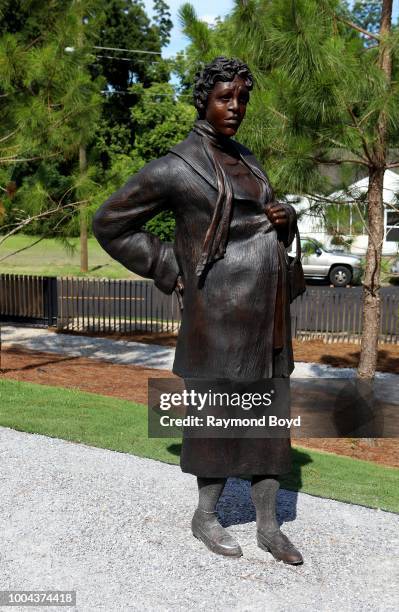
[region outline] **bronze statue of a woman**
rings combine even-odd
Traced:
[[[296,228],[296,212],[288,203],[275,203],[272,189],[265,173],[251,152],[233,139],[244,117],[254,81],[248,66],[239,60],[217,57],[195,76],[194,102],[199,115],[187,139],[173,147],[166,156],[149,163],[101,206],[95,216],[93,226],[95,236],[106,251],[131,271],[154,280],[156,287],[168,294],[177,291],[182,295],[183,305],[182,321],[177,343],[173,372],[184,379],[187,387],[194,388],[205,380],[230,384],[232,390],[239,388],[242,383],[278,377],[289,377],[294,368],[291,339],[286,250],[294,239]],[[243,555],[240,545],[217,521],[216,506],[228,476],[251,476],[251,495],[255,506],[258,544],[279,560],[292,564],[303,563],[301,554],[280,530],[276,517],[276,497],[279,484],[277,476],[291,471],[291,447],[289,438],[236,439],[228,438],[183,438],[181,469],[197,476],[200,501],[192,519],[192,531],[212,552],[235,557]],[[175,243],[166,243],[142,229],[143,225],[162,210],[173,210],[176,221]]]

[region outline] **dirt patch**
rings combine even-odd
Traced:
[[[375,439],[368,442],[363,439],[349,438],[306,438],[297,440],[293,437],[294,446],[302,446],[307,448],[346,456],[393,467],[399,468],[399,440],[388,438]]]
[[[320,340],[314,340],[302,341],[294,340],[293,345],[294,357],[295,361],[314,362],[329,365],[335,367],[346,367],[357,368],[360,356],[360,345],[352,343],[325,343]],[[379,344],[377,363],[377,370],[380,371],[399,374],[399,344]]]
[[[8,378],[16,380],[80,390],[119,398],[146,404],[147,400],[147,378],[158,378],[175,377],[170,371],[136,366],[115,364],[104,361],[97,361],[90,358],[85,358],[32,351],[18,348],[2,349],[2,367],[1,378]]]
[[[147,378],[176,378],[170,371],[115,364],[103,361],[97,361],[92,359],[36,352],[15,348],[2,350],[2,370],[0,378],[5,378],[42,384],[77,389],[147,404]],[[298,439],[293,438],[294,445],[301,446],[334,453],[399,468],[399,441],[395,439],[378,439],[373,446],[361,439]],[[309,360],[316,362],[324,354],[316,352],[317,344],[307,348]],[[320,343],[323,351],[329,350],[330,346]]]

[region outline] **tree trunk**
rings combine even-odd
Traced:
[[[87,221],[86,208],[85,204],[81,204],[79,209],[80,215],[80,271],[84,273],[88,273],[88,238]],[[80,26],[77,38],[77,44],[78,48],[82,48],[84,41],[83,22],[83,8],[81,0],[78,0],[78,9],[80,12]],[[87,169],[87,162],[86,147],[82,144],[79,145],[79,169],[81,175],[85,173]]]
[[[88,272],[88,236],[87,223],[86,208],[85,204],[81,204],[80,207],[80,271],[84,273]],[[80,172],[85,173],[87,166],[86,149],[82,144],[79,148],[79,164]]]
[[[382,247],[384,232],[383,183],[385,168],[379,168],[370,170],[368,194],[368,225],[369,233],[363,289],[362,334],[360,358],[357,375],[361,378],[373,378],[376,370],[378,349],[378,340],[380,321],[380,274]]]
[[[378,339],[380,319],[380,277],[382,246],[384,235],[383,183],[387,160],[387,117],[383,108],[379,114],[376,126],[376,135],[372,153],[373,165],[369,174],[368,203],[368,228],[369,232],[363,293],[362,336],[360,360],[357,373],[359,378],[373,378],[375,375],[378,351]],[[391,32],[392,6],[393,0],[383,0],[380,29],[379,60],[379,66],[385,76],[387,89],[391,87],[392,61],[390,46],[386,41],[386,36]]]

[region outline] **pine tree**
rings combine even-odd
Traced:
[[[171,15],[170,10],[168,6],[164,0],[153,0],[153,10],[155,15],[154,20],[159,32],[159,36],[162,47],[168,44],[170,40],[170,33],[173,26],[171,19]]]
[[[129,109],[139,101],[137,95],[129,90],[133,83],[143,83],[147,88],[155,81],[168,81],[168,64],[160,58],[161,45],[167,41],[172,24],[167,4],[161,0],[154,3],[155,18],[151,23],[140,0],[72,0],[43,2],[39,0],[0,0],[0,174],[0,185],[4,195],[0,200],[0,223],[3,234],[23,223],[24,231],[58,237],[69,244],[68,237],[80,235],[81,271],[88,270],[87,238],[94,201],[110,168],[115,151],[128,157],[134,145],[136,126]],[[137,49],[139,53],[122,53],[97,47]],[[139,52],[148,50],[153,53],[148,55]]]
[[[80,147],[90,141],[97,123],[102,102],[101,91],[103,80],[92,78],[89,70],[93,31],[100,12],[97,0],[70,1],[65,3],[17,2],[6,0],[2,3],[0,17],[0,181],[3,192],[7,193],[5,209],[7,213],[5,232],[12,226],[17,229],[32,220],[45,218],[51,212],[55,213],[56,224],[72,214],[66,205],[65,194],[75,192],[82,205],[87,199],[87,188],[90,183],[89,171],[82,173],[75,178],[72,173],[64,195],[60,194],[59,201],[55,203],[44,179],[55,177],[50,168],[57,162],[73,169],[73,160],[77,159]],[[29,176],[34,167],[37,171],[37,179],[27,198],[26,189],[22,210],[17,210],[13,203],[18,202],[18,193],[8,187],[15,184],[15,177],[21,178],[21,173]],[[77,42],[82,31],[82,24],[87,31],[85,38],[87,45],[82,44],[72,53],[65,52],[67,48]]]

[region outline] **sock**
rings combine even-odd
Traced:
[[[279,487],[279,481],[272,476],[253,476],[251,486],[251,495],[256,511],[256,521],[258,530],[265,533],[269,532],[274,532],[280,528],[276,517],[276,498]]]
[[[199,496],[198,509],[208,513],[215,512],[217,503],[221,495],[228,478],[209,478],[197,477],[197,480]]]

